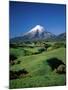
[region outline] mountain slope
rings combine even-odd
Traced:
[[[40,25],[36,25],[36,26],[27,32],[23,35],[19,37],[12,38],[10,41],[12,43],[18,42],[16,43],[26,41],[38,40],[42,40],[53,41],[65,41],[66,39],[66,33],[62,33],[56,36],[57,35],[52,34],[52,33],[47,31],[44,27]]]
[[[66,33],[65,32],[60,34],[56,37],[56,40],[61,41],[65,41],[66,39]]]
[[[36,25],[36,26],[24,34],[23,36],[19,37],[18,37],[11,39],[11,42],[20,42],[30,40],[40,40],[49,39],[57,37],[56,36],[50,32],[47,31],[44,27],[40,25]]]
[[[55,36],[55,35],[45,30],[45,28],[39,25],[36,25],[35,27],[30,30],[30,31],[23,35],[23,37],[24,39],[33,40],[45,39],[50,38]]]

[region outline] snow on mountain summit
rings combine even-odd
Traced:
[[[45,26],[37,25],[31,29],[27,32],[22,35],[21,37],[14,38],[13,41],[20,41],[21,42],[26,41],[30,41],[35,40],[33,41],[38,40],[52,40],[56,39],[56,35],[55,35],[47,30],[46,28],[43,27]]]
[[[36,26],[27,32],[23,35],[24,39],[28,39],[30,40],[33,39],[37,39],[35,40],[40,39],[44,39],[49,38],[54,36],[54,35],[46,30],[45,29],[44,27],[40,25],[36,25]]]
[[[44,27],[40,25],[36,25],[36,26],[32,28],[32,29],[25,33],[25,35],[29,34],[30,33],[35,34],[37,31],[39,34],[45,31],[45,28]]]
[[[39,25],[37,25],[28,32],[34,32],[38,31],[39,32],[43,32],[45,30],[43,26]]]

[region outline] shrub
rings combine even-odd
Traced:
[[[25,44],[31,44],[33,42],[29,41],[26,41]]]
[[[47,49],[46,50],[50,47],[52,46],[50,44],[46,44],[43,46]]]
[[[51,58],[47,60],[48,65],[53,69],[51,70],[57,69],[59,65],[62,65],[60,64],[65,65],[62,61],[63,60],[58,60],[60,59],[53,57],[55,58]]]
[[[21,69],[23,70],[19,70],[17,73],[17,75],[22,75],[20,74],[24,75],[28,73],[25,69]]]
[[[11,65],[15,65],[15,62],[13,61],[11,61]]]
[[[40,52],[38,53],[43,53],[41,52],[45,51],[45,48],[41,48],[37,50]]]
[[[10,47],[13,48],[17,48],[19,46],[16,44],[11,44],[10,42]]]
[[[30,48],[34,48],[34,46],[29,46]]]
[[[61,74],[66,73],[66,69],[65,65],[61,64],[61,66],[60,64],[56,70],[56,74],[57,73]]]
[[[18,58],[17,57],[16,55],[11,53],[10,56],[10,61],[13,61]]]
[[[17,64],[20,64],[21,61],[17,61]]]
[[[33,53],[27,50],[24,50],[24,52],[25,56],[29,55],[33,55],[31,54]]]
[[[61,42],[57,43],[59,42],[55,43],[52,47],[54,49],[62,47],[65,47],[65,44],[63,43],[59,43]]]
[[[37,52],[33,53],[33,55],[36,54],[40,54],[40,52]]]
[[[15,79],[19,78],[18,77],[16,73],[16,71],[10,71],[10,80]]]
[[[10,80],[20,78],[20,77],[25,75],[29,73],[24,69],[21,70],[17,71],[14,71],[10,70]]]
[[[17,57],[15,54],[10,54],[10,64],[13,65],[15,64],[15,59],[16,61]]]

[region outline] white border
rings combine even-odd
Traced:
[[[59,4],[63,3],[61,4],[66,4],[67,0],[9,0],[12,1],[19,1],[32,2],[36,2],[49,3],[55,3]]]
[[[7,89],[9,81],[9,80],[8,76],[9,78],[8,72],[9,74],[9,59],[8,61],[9,55],[9,47],[8,42],[9,44],[9,3],[8,5],[9,1],[9,0],[0,0],[0,90],[7,90],[8,88]],[[63,4],[67,4],[67,11],[66,16],[68,16],[68,0],[41,0],[43,1],[39,0],[10,0],[11,1],[19,1],[34,2],[41,2],[45,3],[43,2],[48,3],[52,3]],[[68,89],[68,77],[67,79],[67,86],[62,86],[52,87],[48,87],[34,88],[28,88],[30,89],[25,88],[25,90],[46,90],[44,89],[49,90],[55,90],[59,89],[66,90]],[[68,46],[68,36],[67,35],[67,46]],[[68,26],[66,25],[67,26],[66,29],[68,30]],[[68,70],[68,66],[67,65],[67,70]],[[68,73],[67,71],[67,76],[68,74]],[[68,31],[67,33],[67,34],[68,35]],[[68,50],[68,48],[67,50],[66,53]],[[68,59],[67,56],[66,58]],[[68,60],[67,63],[68,65]],[[67,20],[68,21],[68,17]],[[66,23],[68,24],[68,22]],[[14,88],[13,90],[15,90]],[[19,88],[18,90],[20,90]]]

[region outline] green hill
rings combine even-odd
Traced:
[[[10,66],[10,69],[14,71],[17,71],[24,68],[25,69],[29,72],[28,74],[21,77],[17,79],[10,80],[10,88],[19,88],[34,87],[38,87],[53,86],[58,86],[65,85],[66,81],[65,83],[65,74],[59,74],[53,71],[52,70],[50,66],[48,65],[47,60],[55,57],[56,58],[60,60],[65,64],[65,48],[60,48],[56,49],[49,51],[46,52],[45,50],[43,53],[35,55],[23,56],[22,55],[15,61],[21,61],[21,62],[20,64],[16,64],[12,66]]]

